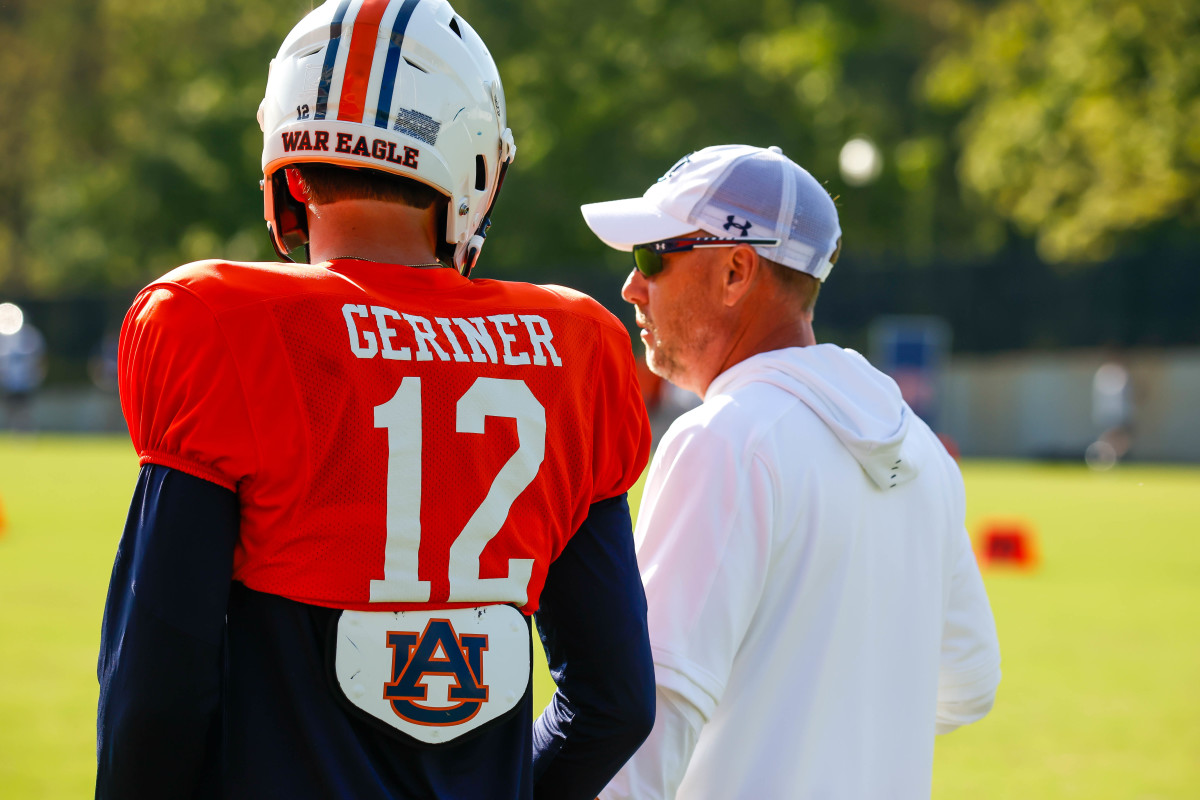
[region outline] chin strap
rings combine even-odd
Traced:
[[[464,257],[464,262],[461,271],[463,277],[469,278],[472,271],[477,261],[486,237],[487,230],[490,226],[490,218],[485,217],[478,231],[471,238],[468,242]]]
[[[516,148],[511,129],[505,128],[501,137],[501,159],[497,181],[497,185],[488,208],[482,219],[480,226],[468,242],[464,255],[464,261],[460,271],[463,276],[469,278],[477,262],[491,224],[490,218],[503,185],[508,168],[515,158]]]

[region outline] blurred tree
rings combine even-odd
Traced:
[[[577,210],[579,203],[639,193],[682,154],[718,142],[778,144],[840,195],[850,252],[894,253],[919,260],[955,247],[977,248],[980,218],[958,201],[952,166],[943,143],[954,119],[916,103],[913,79],[934,33],[921,16],[890,0],[847,0],[839,4],[754,0],[744,2],[636,0],[587,5],[561,0],[460,0],[455,6],[485,37],[502,68],[520,153],[498,209],[486,266],[491,274],[545,279],[576,263],[606,260],[615,274],[626,269],[625,258],[606,250],[588,233]],[[281,5],[260,0],[10,0],[0,12],[0,103],[23,110],[0,135],[8,159],[0,171],[0,286],[41,294],[103,286],[133,287],[181,261],[208,256],[235,258],[269,257],[256,191],[260,137],[254,118],[269,59],[287,30],[312,4],[294,0]],[[845,140],[868,135],[884,149],[886,169],[877,184],[849,188],[837,174],[837,155]]]
[[[626,0],[589,5],[553,0],[499,3],[482,0],[460,0],[456,5],[484,35],[497,56],[509,100],[510,119],[521,150],[497,214],[496,238],[506,243],[488,252],[489,264],[504,271],[527,272],[529,265],[605,261],[614,272],[627,269],[627,257],[607,251],[589,234],[576,208],[581,203],[638,194],[685,153],[713,144],[739,142],[763,146],[777,144],[839,195],[848,252],[926,261],[935,252],[971,252],[992,247],[1002,231],[995,217],[961,202],[945,141],[956,118],[921,104],[914,78],[937,33],[918,12],[892,0],[845,0],[840,3],[796,3],[789,0],[696,1]],[[877,183],[861,188],[847,186],[838,173],[838,153],[847,140],[857,135],[870,136],[884,151],[885,170]]]
[[[944,24],[950,42],[933,59],[924,80],[924,94],[933,105],[967,113],[961,131],[963,149],[959,165],[961,181],[1026,234],[1036,238],[1039,255],[1050,262],[1106,259],[1133,232],[1175,217],[1196,224],[1200,210],[1200,4],[1187,0],[1010,0],[986,4],[963,0],[939,0],[931,18]]]
[[[606,283],[627,269],[627,258],[600,245],[581,222],[579,203],[639,194],[683,153],[716,143],[778,144],[839,196],[848,259],[913,265],[992,253],[1012,238],[1008,220],[1037,239],[1046,258],[1096,258],[1122,242],[1121,234],[1196,209],[1200,116],[1195,2],[1180,0],[1005,0],[980,9],[970,0],[843,0],[839,3],[784,0],[617,0],[591,5],[568,0],[455,0],[457,8],[487,40],[504,77],[519,154],[498,207],[484,274],[569,281],[579,264],[607,264]],[[30,296],[135,286],[190,258],[270,258],[257,187],[261,138],[254,118],[271,58],[288,29],[315,3],[302,0],[2,0],[0,7],[0,102],[8,111],[0,144],[0,288]],[[882,152],[884,170],[871,185],[851,186],[838,173],[838,154],[848,139],[871,139]]]
[[[37,294],[111,286],[133,287],[183,261],[204,256],[259,257],[269,252],[262,234],[261,199],[256,186],[261,139],[254,119],[270,59],[285,33],[310,3],[292,0],[284,5],[223,0],[20,0],[5,3],[0,14],[0,104],[10,110],[0,143],[8,157],[0,168],[0,280],[11,289]]]

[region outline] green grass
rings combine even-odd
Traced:
[[[939,739],[935,760],[935,798],[1071,798],[1141,800],[1200,797],[1200,469],[1125,467],[1097,475],[1081,468],[1008,464],[970,464],[964,471],[968,493],[969,528],[978,530],[980,520],[997,517],[1024,518],[1036,529],[1042,549],[1042,564],[1034,574],[984,573],[1000,636],[1004,675],[993,713],[982,722]]]
[[[109,574],[137,471],[136,459],[127,439],[33,438],[0,438],[0,496],[9,524],[0,538],[0,641],[5,656],[0,660],[0,798],[80,798],[92,795],[95,768],[94,721],[98,691],[95,673],[101,618]]]
[[[995,710],[985,721],[938,740],[934,798],[1073,798],[1139,800],[1200,797],[1200,477],[1200,469],[1126,467],[1096,475],[1081,468],[1018,464],[968,463],[965,468],[972,530],[985,518],[1020,518],[1036,529],[1043,561],[1035,573],[987,572],[986,579],[1001,636],[1004,676]],[[0,499],[9,522],[0,543],[0,799],[89,797],[94,774],[95,657],[108,574],[137,470],[132,451],[125,438],[0,438]],[[550,683],[543,669],[536,678],[539,703],[549,697]]]

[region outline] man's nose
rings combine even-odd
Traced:
[[[623,285],[621,293],[622,298],[627,302],[637,305],[641,305],[645,304],[646,299],[646,287],[647,283],[645,278],[635,267],[630,273]]]

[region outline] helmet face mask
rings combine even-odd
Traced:
[[[291,260],[290,252],[308,245],[307,214],[305,206],[293,196],[289,188],[285,168],[280,168],[262,181],[262,189],[264,193],[264,214],[267,220],[268,233],[273,247],[280,258],[284,260]]]
[[[468,274],[479,251],[504,170],[515,155],[515,144],[507,126],[503,89],[494,63],[482,40],[445,0],[329,0],[305,17],[289,34],[271,65],[266,94],[258,112],[263,133],[264,211],[275,248],[282,255],[308,239],[302,204],[297,219],[285,181],[277,177],[287,165],[314,162],[385,171],[429,185],[444,196],[444,248],[460,271]]]

